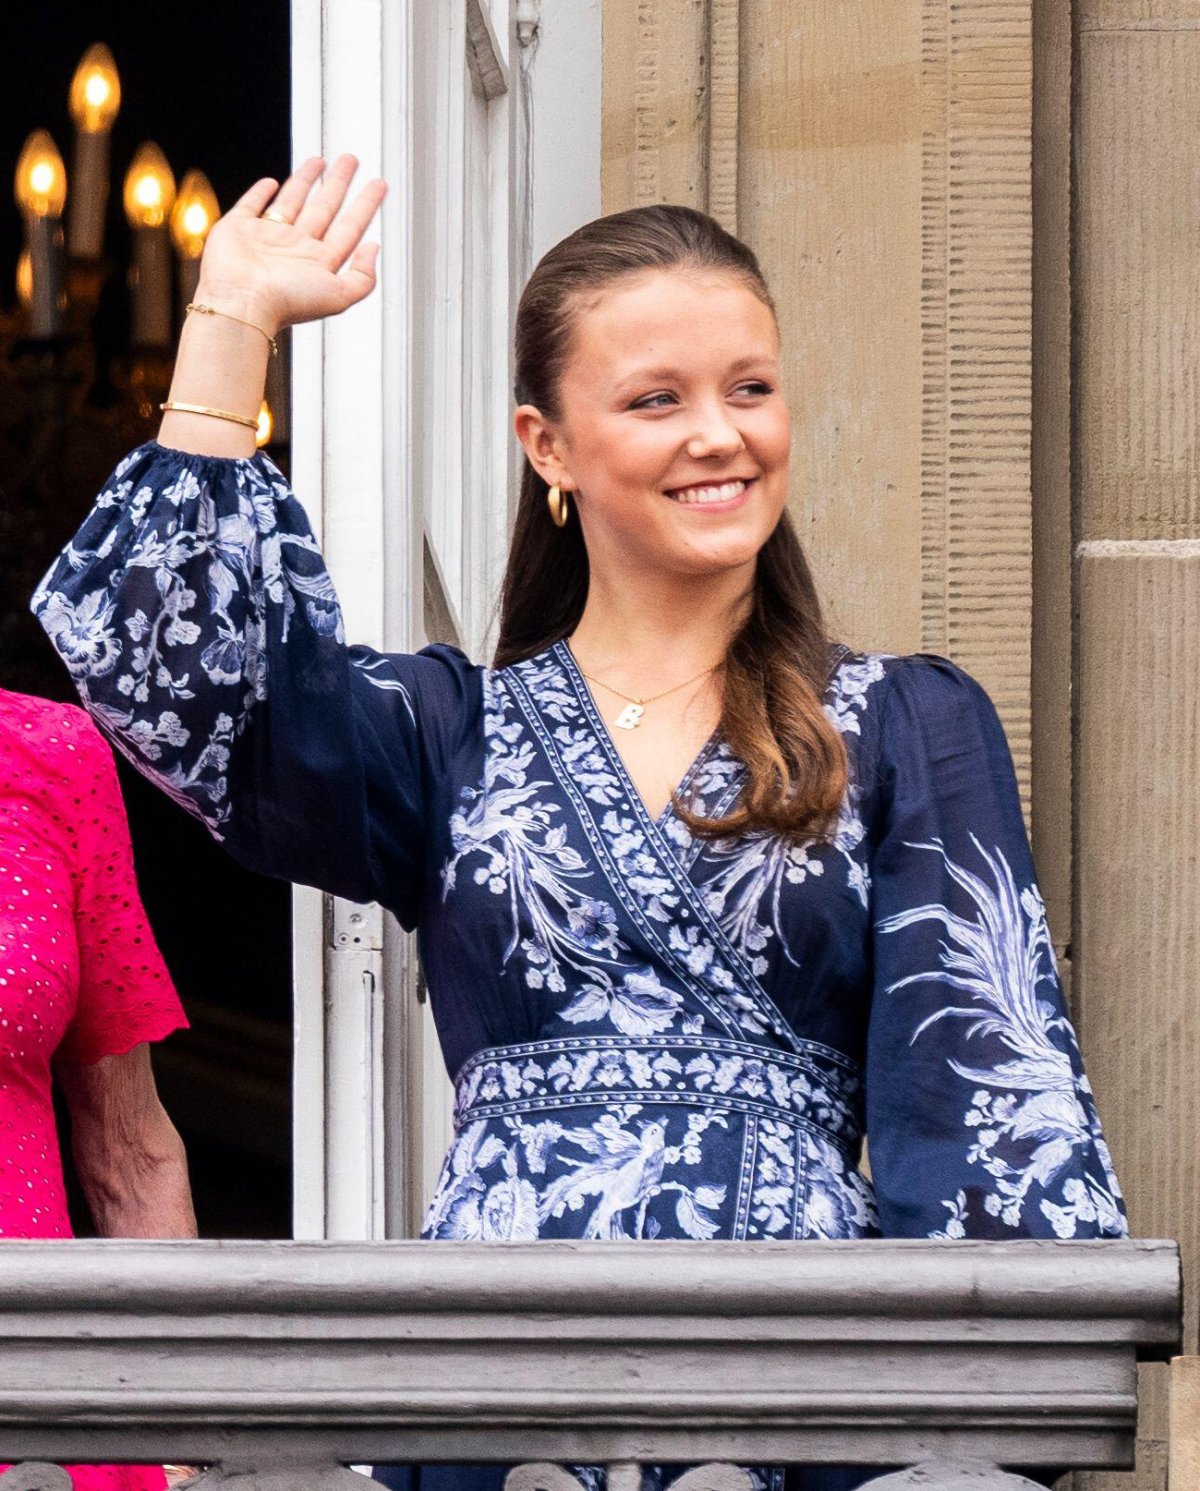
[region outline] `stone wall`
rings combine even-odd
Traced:
[[[1182,1240],[1189,1307],[1184,1350],[1196,1353],[1195,1267],[1200,1187],[1200,1056],[1194,1026],[1200,975],[1200,237],[1200,4],[1195,0],[1077,0],[1073,297],[1076,372],[1074,506],[1077,578],[1076,685],[1076,994],[1079,1020],[1136,1232]],[[1096,1477],[1089,1485],[1159,1490],[1166,1470],[1164,1373],[1151,1373],[1138,1476],[1130,1481]]]
[[[1032,54],[1028,0],[988,0],[977,7],[911,0],[608,0],[605,15],[604,192],[606,211],[650,201],[682,201],[712,211],[757,249],[780,306],[788,381],[795,413],[794,508],[819,573],[834,625],[850,641],[888,649],[947,651],[986,683],[1004,714],[1023,787],[1028,792],[1030,757],[1030,134]]]

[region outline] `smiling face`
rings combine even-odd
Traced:
[[[774,315],[742,277],[730,272],[678,268],[628,274],[574,311],[570,354],[559,385],[560,419],[550,423],[527,404],[517,411],[516,430],[540,475],[573,494],[594,577],[611,565],[642,573],[694,577],[745,569],[748,584],[757,554],[785,509],[790,435],[787,407],[780,391],[779,340]]]

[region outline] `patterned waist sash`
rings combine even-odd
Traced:
[[[797,1054],[723,1038],[698,1035],[667,1037],[579,1036],[486,1048],[465,1062],[456,1079],[455,1131],[480,1120],[525,1113],[631,1103],[722,1109],[751,1113],[814,1130],[850,1153],[856,1151],[862,1132],[862,1085],[859,1065],[832,1049],[814,1044]]]

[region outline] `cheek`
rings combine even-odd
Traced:
[[[626,490],[657,486],[660,478],[673,460],[677,445],[661,428],[652,425],[621,422],[609,430],[597,432],[597,437],[577,446],[575,455],[580,471],[580,480],[585,489],[590,485],[598,494],[605,491],[616,493]]]
[[[790,420],[786,411],[764,409],[759,420],[755,424],[752,436],[759,449],[762,459],[773,465],[786,463],[790,452],[791,440]]]

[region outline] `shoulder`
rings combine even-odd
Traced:
[[[896,766],[910,767],[919,757],[929,761],[968,757],[982,752],[999,763],[1009,756],[1005,736],[990,696],[972,676],[952,661],[934,654],[893,655],[844,651],[832,674],[826,697],[826,712],[841,731],[850,748],[857,772],[863,783],[887,774]]]
[[[878,758],[884,776],[897,769],[904,775],[920,770],[919,763],[940,773],[951,771],[1006,777],[1013,771],[1006,735],[992,700],[981,684],[959,665],[935,654],[915,654],[889,659],[878,699],[877,719]]]
[[[6,753],[16,751],[35,757],[50,774],[59,769],[83,768],[94,772],[98,763],[108,763],[111,759],[109,748],[89,715],[77,706],[0,689],[0,746]]]
[[[83,870],[98,837],[105,838],[124,822],[124,809],[111,749],[90,717],[81,708],[0,690],[0,795],[21,803],[23,812],[31,813],[73,874]]]
[[[918,653],[886,659],[886,686],[880,701],[884,709],[907,706],[934,721],[939,718],[958,715],[965,711],[994,712],[992,702],[986,691],[971,674],[947,658],[935,654]]]
[[[945,657],[926,653],[902,655],[855,651],[844,646],[837,646],[826,692],[826,707],[844,729],[856,721],[882,715],[897,697],[932,714],[969,706],[991,706],[985,690],[966,671]]]

